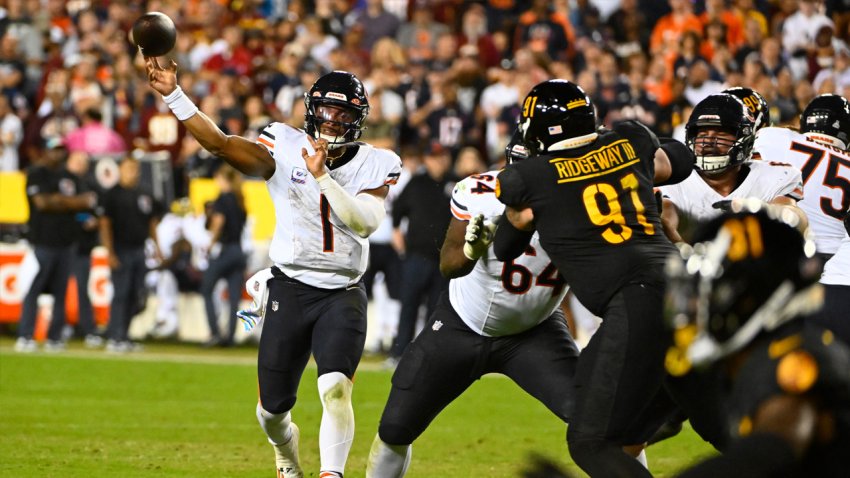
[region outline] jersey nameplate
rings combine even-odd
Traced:
[[[558,184],[572,182],[607,174],[626,167],[639,161],[636,153],[630,142],[626,139],[622,139],[590,152],[578,158],[556,158],[549,160],[556,168],[558,175]]]

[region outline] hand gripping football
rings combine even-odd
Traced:
[[[140,49],[143,56],[150,57],[163,56],[173,49],[176,41],[177,31],[173,21],[165,14],[158,12],[148,12],[137,19],[133,26],[132,33],[133,41]]]

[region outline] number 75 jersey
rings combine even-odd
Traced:
[[[472,271],[465,276],[451,280],[449,286],[450,302],[465,324],[478,333],[485,336],[500,336],[517,334],[535,326],[551,315],[560,304],[567,292],[564,281],[540,244],[538,235],[535,233],[526,252],[509,263],[496,260],[492,245],[478,261]],[[453,191],[451,201],[451,212],[458,220],[467,221],[479,214],[483,214],[486,221],[497,222],[506,207],[494,196],[497,170],[485,173],[471,176],[457,183]]]
[[[763,161],[790,163],[801,171],[805,198],[797,204],[806,214],[815,237],[816,247],[819,253],[835,254],[845,234],[842,219],[850,204],[850,155],[846,152],[811,140],[802,134],[785,128],[769,127],[759,131],[754,148]]]

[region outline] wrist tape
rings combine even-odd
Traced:
[[[178,86],[172,93],[167,96],[163,96],[163,99],[172,111],[175,116],[181,121],[185,121],[195,115],[199,110],[197,106],[185,95],[181,87]]]

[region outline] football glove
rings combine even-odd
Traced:
[[[497,225],[493,222],[484,219],[483,214],[478,214],[471,219],[466,227],[465,242],[463,250],[464,256],[470,260],[474,261],[481,257],[487,250],[490,244],[492,243]]]
[[[256,272],[246,283],[246,289],[252,299],[252,303],[250,309],[240,310],[237,313],[237,317],[241,320],[243,327],[246,332],[251,332],[264,318],[266,311],[265,309],[268,298],[268,282],[272,277],[271,267]]]

